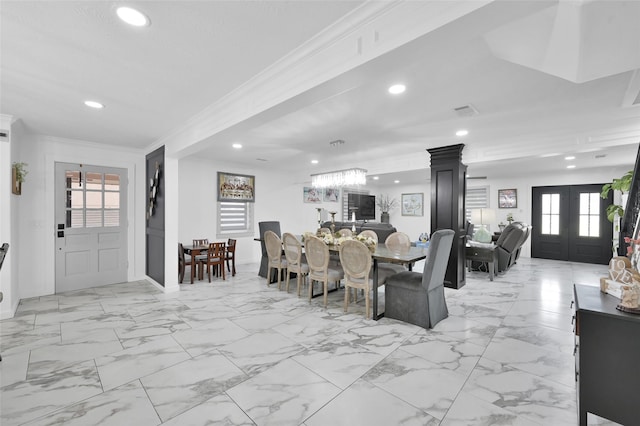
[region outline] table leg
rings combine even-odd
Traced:
[[[494,262],[492,261],[493,262],[488,262],[488,266],[489,270],[490,281],[493,281],[494,279]]]
[[[384,317],[384,313],[378,314],[378,260],[375,258],[373,258],[373,275],[372,279],[373,285],[373,301],[372,320],[378,320],[383,317]]]
[[[191,272],[190,270],[191,276],[191,284],[195,283],[194,282],[195,268],[196,263],[195,260],[195,253],[194,255],[192,251],[191,260]]]

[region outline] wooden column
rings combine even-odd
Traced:
[[[446,287],[458,289],[465,285],[465,208],[466,174],[467,166],[461,162],[464,143],[450,146],[428,149],[431,156],[431,232],[441,229],[451,229],[456,232],[450,256],[444,283]]]

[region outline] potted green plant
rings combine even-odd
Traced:
[[[630,170],[620,178],[614,178],[612,182],[607,184],[603,185],[601,192],[601,198],[606,199],[611,190],[617,190],[624,194],[628,192],[631,186],[633,175],[633,170]],[[613,223],[615,218],[616,214],[621,217],[624,215],[624,208],[620,205],[612,204],[607,207],[606,212],[608,220]]]
[[[26,169],[27,163],[21,162],[12,162],[12,182],[13,180],[12,191],[13,193],[19,195],[21,194],[21,188],[22,184],[25,180],[26,175],[28,174],[28,170]]]
[[[397,199],[393,198],[390,198],[388,194],[384,194],[376,197],[376,205],[380,208],[381,212],[381,223],[389,223],[389,211],[396,207],[398,203]]]

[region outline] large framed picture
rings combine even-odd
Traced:
[[[218,194],[217,201],[234,201],[255,202],[255,176],[228,173],[224,172],[217,172],[217,178]]]
[[[328,187],[330,188],[324,188],[324,190],[323,201],[328,202],[338,202],[340,197],[340,188],[332,188]]]
[[[323,194],[323,188],[307,187],[303,187],[303,202],[308,203],[318,203],[322,202]]]
[[[499,189],[498,192],[499,208],[517,208],[517,189]]]
[[[402,216],[423,216],[424,210],[423,201],[424,197],[423,193],[409,193],[401,195],[401,212]]]

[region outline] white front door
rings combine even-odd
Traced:
[[[121,282],[125,282],[127,278],[127,174],[126,169],[64,163],[55,163],[55,203],[56,227],[55,231],[56,249],[56,293]]]

